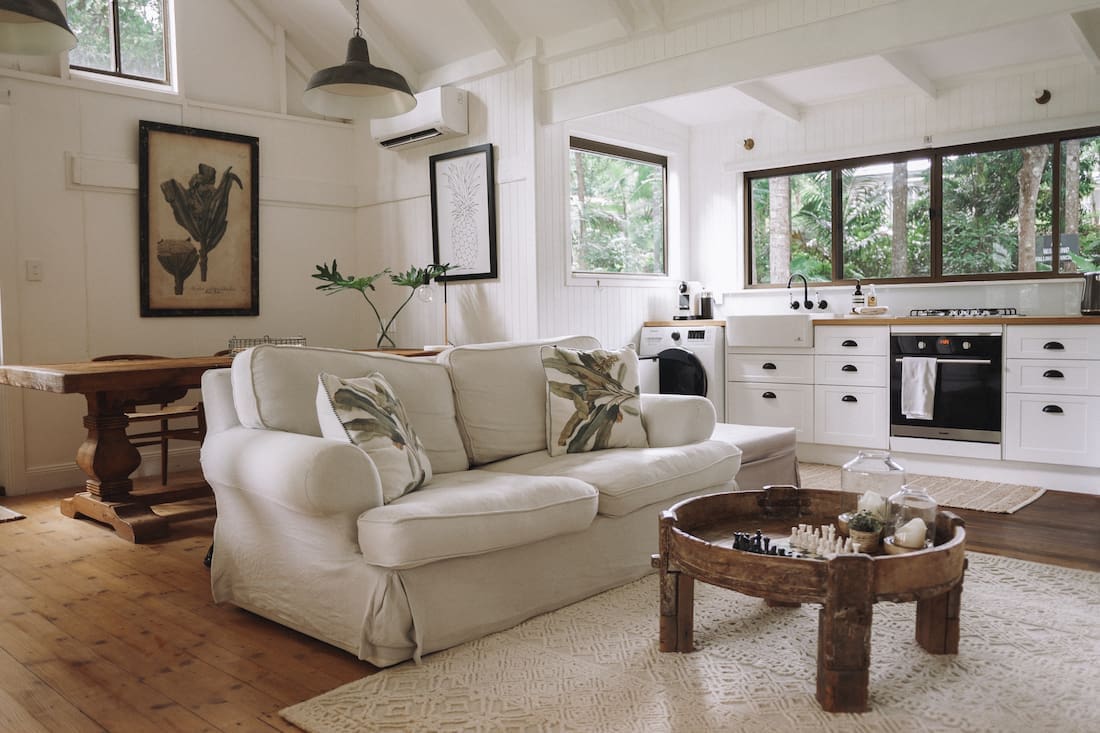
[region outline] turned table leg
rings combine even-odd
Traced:
[[[869,709],[868,698],[871,633],[874,597],[873,592],[873,559],[866,554],[839,555],[827,563],[826,599],[819,613],[817,681],[816,697],[823,709],[829,712],[863,712]]]

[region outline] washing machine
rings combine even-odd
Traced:
[[[718,422],[724,422],[725,410],[725,342],[723,326],[686,324],[682,326],[644,326],[641,331],[639,351],[640,390],[644,393],[689,394],[707,397],[715,407]]]

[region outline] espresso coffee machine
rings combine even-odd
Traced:
[[[678,308],[673,320],[693,320],[698,318],[698,307],[699,297],[703,289],[702,283],[695,281],[681,281],[678,287]]]

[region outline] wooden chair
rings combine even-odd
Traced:
[[[182,440],[202,443],[205,436],[206,428],[204,411],[201,401],[195,404],[149,403],[153,409],[140,409],[148,406],[144,404],[127,404],[125,410],[130,423],[159,423],[159,429],[128,434],[131,444],[137,447],[160,445],[160,461],[161,485],[167,485],[168,477],[168,440]],[[163,358],[155,355],[127,354],[116,354],[94,357],[91,361],[128,361]],[[181,427],[172,427],[171,422],[194,419],[194,424]]]

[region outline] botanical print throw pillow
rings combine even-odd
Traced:
[[[647,447],[648,443],[641,415],[637,355],[631,347],[615,351],[601,349],[586,351],[544,345],[540,351],[547,378],[547,394],[548,450],[552,456],[621,447]]]
[[[409,422],[404,407],[383,375],[377,372],[365,377],[345,379],[326,373],[320,373],[317,399],[318,415],[323,437],[352,443],[367,453],[377,468],[383,492],[383,501],[387,503],[418,488],[431,479],[432,471],[425,449]]]

